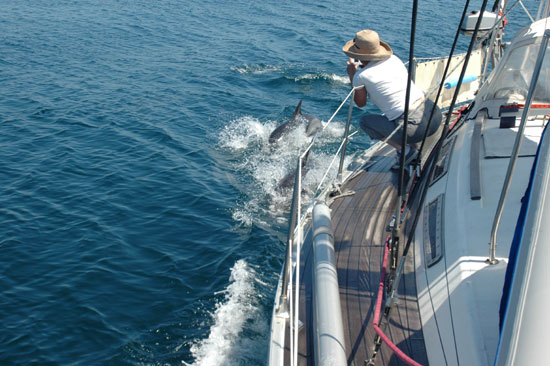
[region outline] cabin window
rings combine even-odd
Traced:
[[[453,149],[452,148],[456,139],[456,135],[451,139],[446,141],[442,147],[431,178],[430,185],[432,185],[436,182],[447,173],[450,161],[451,153]]]
[[[523,103],[526,99],[540,46],[539,42],[527,45],[524,45],[511,50],[507,57],[503,66],[499,69],[498,74],[494,76],[492,83],[491,88],[487,94],[488,99],[496,99],[505,100],[511,102]],[[533,99],[533,103],[546,103],[550,102],[550,53],[547,49]]]
[[[443,212],[444,194],[442,194],[426,205],[424,209],[424,235],[423,240],[425,256],[426,266],[430,267],[437,263],[442,258],[443,246],[443,236],[442,238],[443,221],[442,216]]]

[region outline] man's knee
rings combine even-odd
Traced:
[[[360,126],[362,130],[368,134],[371,138],[379,140],[386,138],[393,129],[392,122],[388,120],[385,116],[376,114],[367,114],[362,116],[360,120]]]

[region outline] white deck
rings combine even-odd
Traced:
[[[488,265],[490,235],[496,210],[518,128],[504,128],[515,118],[518,127],[523,109],[502,109],[502,105],[521,104],[525,102],[542,35],[548,24],[544,19],[519,31],[507,52],[479,92],[469,118],[447,141],[454,141],[447,173],[430,187],[415,236],[418,297],[429,363],[433,365],[493,365],[499,341],[499,310],[508,258],[522,199],[525,193],[545,120],[532,117],[527,126],[497,235],[496,264]],[[547,104],[550,100],[548,85],[550,78],[550,56],[547,52],[532,102]],[[488,117],[484,119],[480,136],[475,133],[475,117],[487,112]],[[471,176],[475,178],[478,171],[481,200],[471,187]],[[435,251],[438,245],[442,248],[440,260],[432,264],[433,257],[424,253]],[[432,204],[439,196],[442,203],[439,216],[434,214],[436,205]],[[433,245],[435,228],[441,228],[439,244]],[[550,111],[532,108],[530,114],[548,115]],[[479,159],[473,151],[472,142],[479,141]],[[512,116],[511,120],[501,120],[501,115]],[[474,169],[478,160],[480,169]],[[428,207],[432,208],[430,217]]]
[[[474,120],[469,121],[457,132],[454,148],[450,160],[449,172],[432,186],[426,199],[426,205],[444,192],[443,219],[443,258],[428,269],[425,264],[423,242],[423,221],[419,223],[415,237],[420,309],[430,365],[449,365],[468,364],[473,365],[492,364],[496,353],[499,335],[498,320],[500,302],[510,246],[534,157],[530,155],[520,157],[517,163],[497,238],[497,265],[487,265],[491,229],[504,178],[509,161],[508,157],[491,158],[487,151],[487,145],[498,144],[493,138],[503,132],[497,119],[487,119],[484,124],[481,152],[481,200],[472,200],[470,196],[470,146],[472,139]],[[542,127],[528,127],[528,137],[524,143],[528,152],[535,151],[542,131]],[[514,135],[517,129],[505,129],[506,133]],[[531,123],[541,125],[538,121]]]

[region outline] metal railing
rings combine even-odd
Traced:
[[[289,320],[290,328],[290,365],[298,365],[297,353],[299,322],[298,318],[299,308],[299,285],[300,277],[299,268],[303,226],[309,212],[312,208],[311,203],[307,212],[303,216],[301,211],[302,203],[302,163],[309,152],[315,144],[316,136],[298,158],[295,181],[292,199],[285,262],[282,273],[282,287],[275,315]],[[341,183],[343,179],[343,169],[348,139],[355,133],[349,134],[353,103],[356,88],[353,88],[325,125],[322,131],[330,124],[346,102],[350,99],[350,104],[344,137],[333,159],[329,165],[311,200],[312,203],[327,193],[330,187],[320,191],[337,158],[340,157],[337,177]]]
[[[277,308],[277,315],[288,319],[290,310],[290,302],[289,302],[293,262],[292,259],[298,245],[302,243],[297,243],[297,239],[307,215],[312,208],[311,206],[305,215],[301,215],[301,195],[302,185],[301,176],[302,164],[306,156],[315,144],[316,136],[302,153],[298,159],[290,213],[290,218],[287,243],[285,263],[282,273],[282,289]],[[324,124],[323,131],[330,124],[346,102],[351,98],[345,130],[345,133],[340,145],[317,187],[311,202],[318,200],[330,190],[336,188],[330,186],[321,190],[337,158],[340,157],[337,178],[340,184],[351,177],[352,171],[349,176],[343,177],[343,170],[349,138],[358,132],[349,133],[353,106],[353,98],[356,90],[361,87],[357,87],[352,89],[325,125]],[[385,146],[387,140],[392,138],[397,131],[403,126],[400,124],[383,140],[379,141],[366,150],[363,155],[366,160],[375,154]]]
[[[300,215],[301,199],[301,173],[303,161],[316,142],[316,136],[298,158],[296,173],[291,206],[285,265],[283,271],[282,288],[281,297],[279,303],[279,312],[284,313],[288,304],[288,289],[290,281],[294,238],[297,228],[300,227],[303,220]],[[348,118],[345,135],[338,150],[335,155],[335,159],[342,151],[338,176],[341,176],[346,149],[344,148],[349,138],[349,129],[351,118],[351,112],[353,105],[353,97],[355,93],[355,87],[346,97],[339,107],[324,126],[323,131],[329,125],[349,98],[352,97],[352,101],[350,104],[350,111],[348,114]],[[328,174],[334,163],[333,159],[315,192],[319,191],[328,175]]]
[[[510,186],[513,173],[516,165],[528,115],[536,85],[539,77],[550,36],[550,30],[546,29],[544,33],[539,50],[533,73],[531,80],[529,89],[521,119],[521,122],[517,133],[504,182],[494,219],[490,239],[490,250],[489,257],[487,261],[490,265],[497,263],[496,256],[496,245],[497,233],[501,220],[505,202],[507,197]]]
[[[354,101],[355,92],[355,88],[353,89],[352,90],[352,97],[350,102],[347,121],[346,125],[344,138],[343,142],[342,149],[338,171],[338,178],[341,183],[342,181],[342,175],[343,167],[346,151],[348,138],[351,119]]]

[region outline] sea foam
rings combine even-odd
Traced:
[[[307,74],[301,75],[294,78],[294,81],[299,82],[303,81],[316,80],[323,80],[328,82],[332,84],[343,85],[350,84],[349,77],[342,75],[322,73],[309,73]]]
[[[280,122],[272,121],[262,121],[250,116],[244,116],[229,122],[221,132],[218,139],[220,147],[232,156],[230,163],[235,172],[239,188],[245,197],[232,211],[232,216],[235,221],[245,226],[258,225],[262,226],[280,217],[287,217],[292,193],[292,187],[281,188],[280,183],[288,175],[296,170],[299,155],[303,153],[314,137],[306,136],[304,126],[292,130],[276,144],[269,144],[269,136]],[[332,158],[328,150],[334,150],[329,147],[340,141],[344,132],[344,124],[340,122],[332,122],[316,135],[317,144],[308,157],[306,173],[303,179],[303,187],[306,192],[313,193],[328,168]],[[336,167],[332,166],[329,176],[334,176]]]
[[[258,295],[255,285],[256,272],[242,259],[236,262],[231,270],[230,283],[224,291],[224,298],[218,303],[212,316],[212,323],[208,337],[195,343],[191,348],[191,352],[195,360],[192,366],[239,365],[244,363],[260,363],[265,357],[264,342],[261,338],[256,341],[253,337],[240,337],[241,333],[245,328],[252,333],[265,333],[266,321],[261,318],[261,314],[257,299]]]

